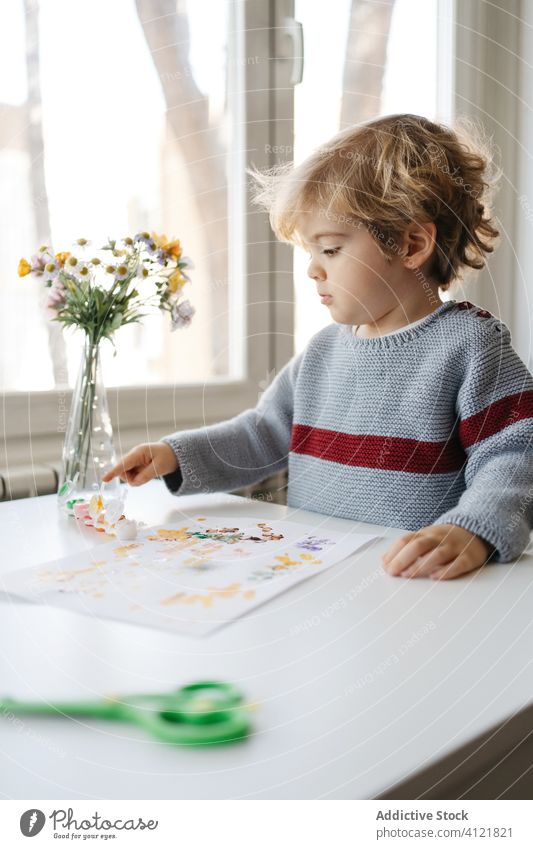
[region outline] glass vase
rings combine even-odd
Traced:
[[[101,477],[117,462],[113,441],[113,432],[102,375],[100,342],[96,342],[86,335],[77,381],[73,392],[62,456],[62,467],[58,490],[58,505],[61,511],[69,516],[73,516],[75,503],[91,500],[92,496],[102,491]],[[120,495],[120,479],[116,478],[104,487],[114,501]]]

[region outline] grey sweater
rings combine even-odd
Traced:
[[[372,339],[357,339],[349,325],[331,324],[319,332],[279,373],[254,407],[225,422],[162,437],[176,453],[181,469],[163,479],[170,491],[178,495],[202,492],[231,491],[254,483],[288,467],[288,506],[334,516],[411,530],[442,523],[457,524],[487,540],[494,548],[491,559],[505,563],[518,557],[527,545],[533,521],[533,377],[512,347],[509,329],[493,315],[467,302],[447,301],[415,326]]]

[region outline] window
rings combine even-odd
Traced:
[[[341,129],[382,114],[409,112],[443,120],[450,120],[452,97],[451,61],[445,62],[451,54],[451,5],[438,0],[391,0],[377,3],[372,0],[330,0],[327,15],[317,15],[315,6],[303,0],[296,0],[296,18],[303,23],[305,51],[303,82],[295,88],[295,126],[294,159],[298,163]],[[312,336],[331,321],[328,309],[319,303],[313,283],[307,276],[308,259],[303,251],[294,249],[295,306],[295,350],[301,351]],[[342,45],[342,49],[333,50],[326,45]]]
[[[116,332],[117,357],[108,342],[103,342],[103,367],[114,423],[125,437],[116,448],[123,449],[129,430],[152,440],[175,429],[227,418],[257,401],[260,383],[270,371],[272,316],[266,305],[272,301],[269,261],[271,239],[267,216],[249,208],[244,166],[252,159],[258,167],[268,167],[274,130],[272,91],[286,83],[274,68],[271,39],[273,8],[259,0],[201,0],[185,3],[127,0],[84,2],[80,0],[16,1],[0,9],[2,39],[0,93],[3,117],[0,151],[4,220],[0,241],[1,370],[5,434],[9,442],[10,462],[39,458],[57,458],[63,434],[57,432],[78,370],[82,342],[42,317],[42,290],[37,279],[16,277],[17,261],[44,242],[64,250],[81,235],[98,245],[109,236],[120,236],[146,229],[177,236],[195,265],[188,294],[197,311],[190,329],[171,333],[168,317],[158,314]]]
[[[116,334],[117,356],[108,342],[103,344],[104,372],[108,386],[208,381],[219,376],[239,377],[242,367],[242,333],[230,334],[230,305],[243,304],[242,277],[228,272],[245,243],[236,225],[242,212],[237,195],[243,192],[243,130],[237,100],[243,93],[239,48],[234,38],[243,34],[235,15],[239,7],[231,1],[194,0],[183,12],[157,17],[158,3],[125,1],[82,3],[69,0],[45,0],[27,5],[28,26],[24,28],[23,0],[2,6],[4,39],[15,33],[0,82],[0,100],[7,106],[0,163],[6,208],[0,255],[2,310],[2,390],[45,390],[66,384],[72,386],[77,373],[81,339],[49,325],[38,302],[42,288],[34,278],[16,279],[17,260],[45,242],[66,251],[77,237],[91,238],[97,247],[109,236],[118,237],[152,229],[180,237],[185,253],[193,258],[195,269],[189,295],[198,312],[188,331],[171,333],[167,315],[156,312],[141,323],[123,328]]]

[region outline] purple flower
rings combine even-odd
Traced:
[[[49,261],[49,257],[42,253],[38,253],[31,256],[32,272],[35,273],[41,274],[44,272],[45,266]]]
[[[172,306],[171,315],[172,324],[171,331],[187,326],[191,323],[192,318],[195,313],[195,309],[187,299]]]
[[[59,278],[56,278],[49,289],[47,300],[45,306],[48,317],[53,318],[57,313],[57,311],[63,307],[66,301],[66,295],[67,289]]]

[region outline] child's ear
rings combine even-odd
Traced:
[[[425,222],[413,224],[405,230],[403,244],[403,263],[406,268],[413,270],[422,266],[430,257],[435,249],[437,228],[434,222]]]

